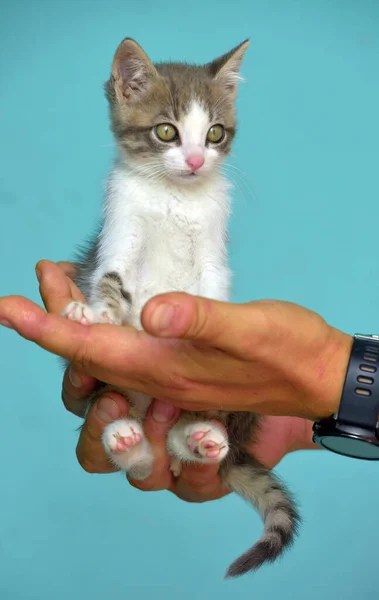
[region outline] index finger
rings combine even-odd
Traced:
[[[69,262],[65,261],[59,261],[56,263],[70,279],[74,279],[76,273],[77,267],[76,263]]]
[[[130,327],[121,327],[105,324],[85,326],[59,316],[45,312],[42,308],[25,298],[16,296],[0,298],[0,321],[14,329],[24,338],[34,342],[46,350],[64,358],[75,365],[79,370],[115,387],[128,388],[147,393],[152,396],[162,396],[162,381],[169,380],[166,370],[161,367],[169,363],[175,365],[178,361],[174,351],[168,346],[159,345],[144,332]]]

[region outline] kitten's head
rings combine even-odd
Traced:
[[[188,184],[200,181],[214,172],[230,151],[236,127],[235,106],[241,61],[249,42],[244,42],[226,54],[203,66],[196,66],[180,63],[169,63],[153,64],[140,46],[132,39],[125,39],[117,49],[112,66],[112,74],[106,85],[106,93],[110,106],[112,129],[119,146],[130,166],[148,177],[160,179],[165,177]]]

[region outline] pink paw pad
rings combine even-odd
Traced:
[[[74,308],[68,312],[67,316],[70,320],[77,321],[83,324],[87,324],[89,322],[88,321],[84,315],[84,310],[82,309],[79,310],[75,308]]]
[[[199,431],[197,432],[196,432],[189,437],[191,437],[195,440],[198,441],[205,437],[205,436],[208,432]]]
[[[116,447],[113,447],[112,450],[113,453],[120,453],[124,452],[129,449],[141,442],[142,436],[135,432],[131,427],[132,436],[128,436],[124,437],[119,434],[112,434],[116,441]]]
[[[110,325],[114,325],[116,324],[114,320],[111,319],[111,318],[107,312],[103,312],[101,315],[101,319],[103,323],[112,324]]]
[[[71,302],[66,308],[63,314],[68,319],[79,323],[86,326],[92,324],[93,320],[93,314],[90,308],[86,305],[82,303],[78,302]]]
[[[187,444],[191,452],[198,457],[209,458],[214,459],[218,457],[223,449],[226,447],[224,442],[219,443],[207,437],[212,432],[208,431],[197,431],[187,437]]]

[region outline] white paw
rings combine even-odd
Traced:
[[[140,423],[131,419],[119,419],[106,427],[102,437],[103,445],[113,464],[134,479],[143,480],[150,476],[152,471],[154,459],[153,453],[150,445],[144,434],[142,427]]]
[[[183,462],[219,463],[224,459],[228,452],[229,448],[226,430],[222,426],[212,422],[205,422],[183,423],[178,422],[171,430],[168,435],[167,445],[169,454]],[[177,463],[173,462],[171,469],[175,476],[178,471]]]
[[[79,302],[74,301],[69,303],[63,312],[62,316],[85,325],[89,325],[99,323],[120,324],[116,318],[106,306],[102,306],[90,307],[89,305]]]
[[[126,452],[141,443],[144,438],[144,433],[142,427],[137,421],[126,419],[119,419],[106,427],[103,434],[103,443],[108,453],[113,454],[118,454]]]
[[[70,302],[66,307],[61,315],[69,319],[80,323],[84,325],[89,325],[95,322],[95,315],[91,308],[87,305],[83,303],[79,302]]]
[[[189,450],[197,459],[203,459],[204,462],[221,462],[226,455],[229,449],[227,435],[221,427],[211,422],[205,422],[203,423],[195,423],[188,425],[185,429],[186,442]]]

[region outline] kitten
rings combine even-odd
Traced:
[[[164,292],[179,291],[223,301],[229,301],[230,275],[227,262],[226,230],[229,213],[229,184],[219,168],[230,151],[236,128],[235,105],[240,66],[248,41],[202,67],[179,63],[153,64],[139,45],[131,39],[125,39],[117,49],[113,62],[111,76],[105,87],[109,103],[112,128],[118,147],[118,158],[109,178],[102,228],[93,245],[80,257],[76,282],[89,303],[70,302],[63,315],[86,325],[97,323],[128,324],[141,329],[140,311],[150,298]],[[171,469],[177,477],[183,462],[220,463],[220,474],[225,485],[257,508],[265,522],[264,535],[254,546],[232,564],[227,573],[229,577],[239,576],[277,558],[293,541],[300,520],[290,495],[272,473],[247,454],[244,449],[259,424],[257,415],[246,412],[184,412],[168,435],[167,448],[173,459]],[[144,434],[143,423],[151,398],[131,390],[121,390],[130,403],[130,416],[106,426],[102,443],[114,464],[135,479],[145,479],[152,471],[153,457],[150,445]],[[106,389],[100,387],[90,402]]]

